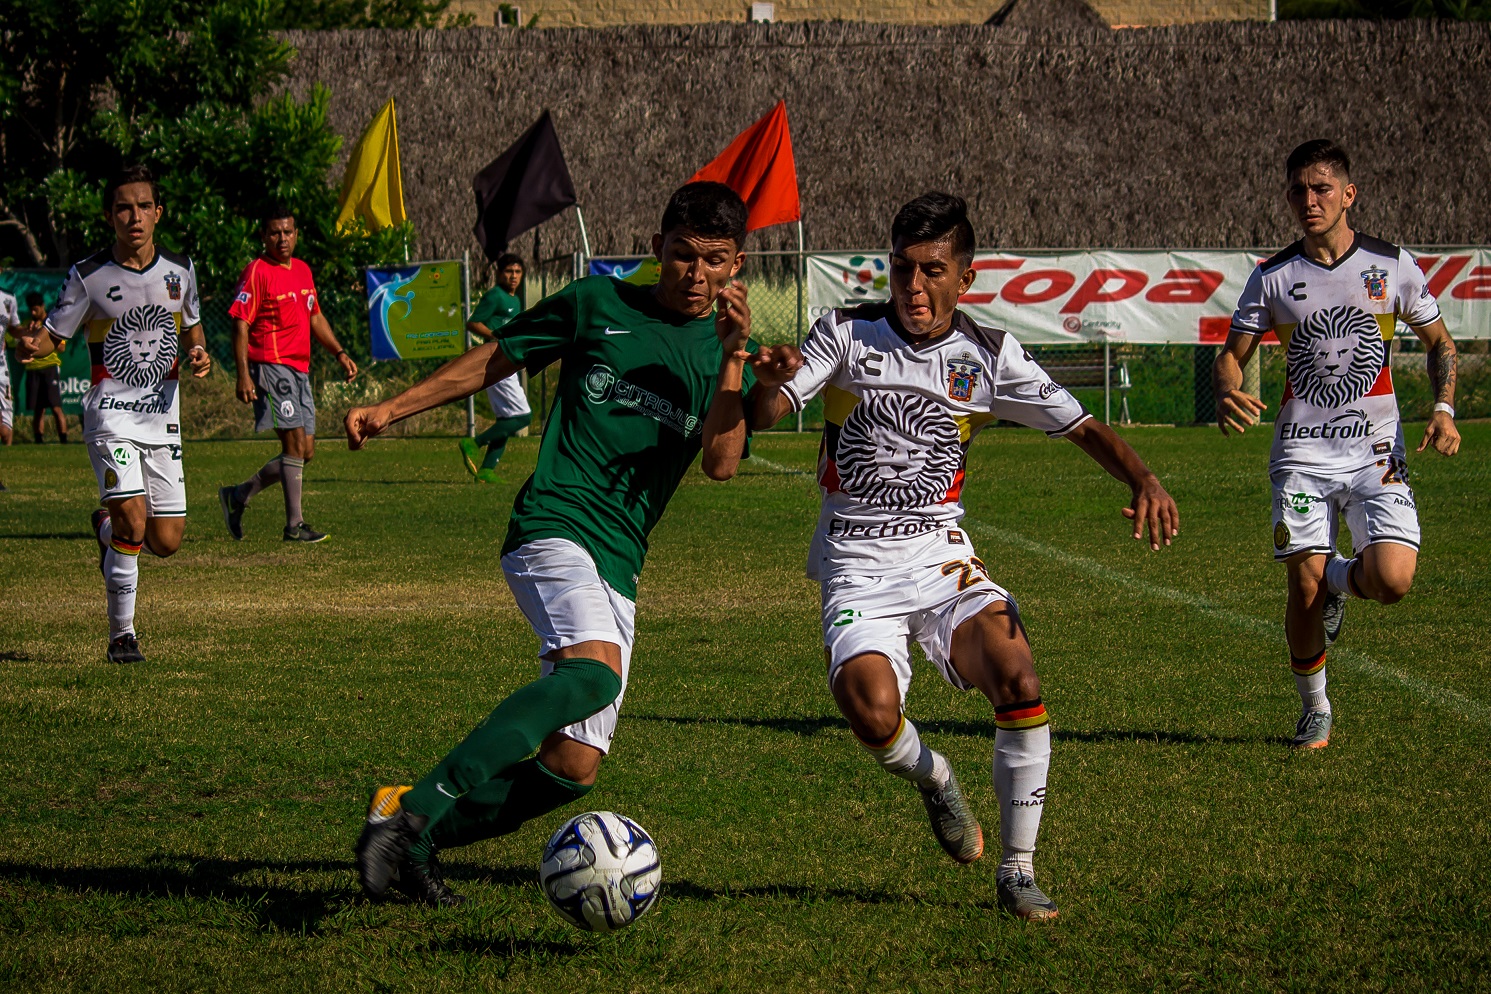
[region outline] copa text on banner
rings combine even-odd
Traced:
[[[377,361],[447,357],[463,353],[465,338],[461,270],[462,262],[452,260],[383,268],[367,268],[366,273],[372,358]]]
[[[1233,310],[1250,272],[1270,253],[1229,250],[1091,250],[1066,252],[979,252],[973,264],[977,279],[959,303],[977,322],[1011,331],[1022,343],[1042,345],[1108,341],[1148,344],[1221,344],[1226,338]],[[1467,247],[1412,250],[1454,338],[1491,339],[1491,248]],[[809,310],[814,320],[831,309],[889,297],[887,257],[865,253],[817,253],[808,257]],[[1293,292],[1309,294],[1308,279]]]

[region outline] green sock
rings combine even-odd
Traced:
[[[576,783],[552,773],[535,756],[515,764],[460,798],[440,820],[427,828],[410,852],[410,856],[417,861],[427,860],[433,849],[457,848],[515,831],[526,822],[578,800],[590,792],[594,785]]]
[[[514,691],[425,777],[400,799],[401,806],[414,814],[428,816],[431,826],[445,816],[459,797],[492,780],[497,774],[530,755],[549,734],[569,724],[584,720],[614,702],[621,692],[621,680],[607,664],[593,659],[576,658],[558,661],[551,673]]]
[[[488,444],[481,468],[486,469],[495,469],[505,451],[508,436],[503,436]]]

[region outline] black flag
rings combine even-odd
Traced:
[[[474,232],[488,259],[495,261],[516,237],[576,203],[575,189],[567,169],[550,113],[546,109],[536,123],[499,157],[473,178],[478,211]]]

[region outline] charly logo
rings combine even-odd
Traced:
[[[587,374],[583,382],[584,389],[589,400],[597,404],[605,402],[610,396],[616,377],[611,368],[603,364],[596,364]]]
[[[1314,312],[1301,321],[1290,336],[1287,358],[1288,379],[1296,396],[1317,407],[1336,408],[1360,399],[1372,387],[1383,367],[1385,349],[1378,324],[1372,316],[1354,306],[1338,306]]]
[[[161,305],[150,304],[130,308],[116,319],[106,335],[103,345],[104,365],[110,376],[132,387],[147,388],[158,386],[173,367],[177,356],[177,331],[174,316]]]
[[[945,498],[962,460],[960,430],[938,402],[913,394],[872,392],[851,410],[840,433],[835,456],[843,491],[855,499],[881,507],[898,510],[927,506]]]
[[[958,356],[947,361],[948,377],[947,393],[952,400],[968,403],[977,387],[984,367],[970,353],[964,352]]]
[[[1012,798],[1010,803],[1012,807],[1030,807],[1043,806],[1046,796],[1047,788],[1041,787],[1030,792],[1028,799],[1024,798]]]
[[[1374,266],[1360,273],[1369,298],[1374,301],[1386,300],[1387,294],[1388,274],[1386,270]]]

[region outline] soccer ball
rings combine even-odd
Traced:
[[[554,833],[545,848],[539,872],[540,885],[555,910],[570,923],[587,931],[610,932],[632,924],[655,904],[661,881],[661,864],[656,846],[646,832],[632,820],[612,812],[588,812],[572,818]]]

